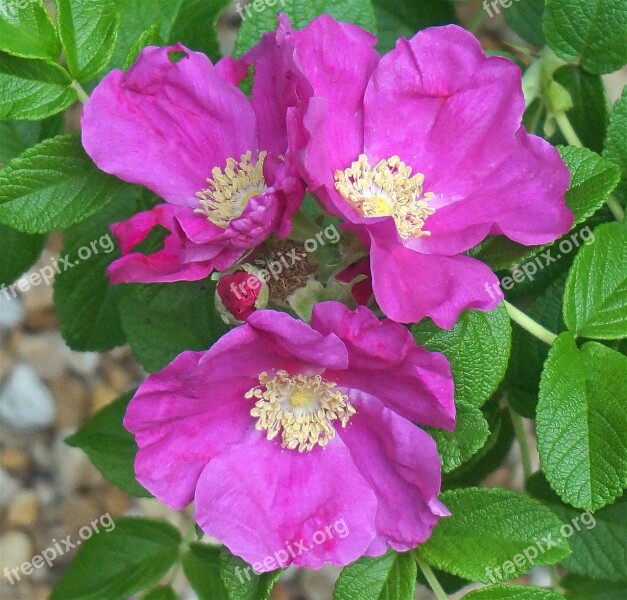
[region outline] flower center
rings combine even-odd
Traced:
[[[217,167],[212,170],[213,179],[207,179],[208,187],[195,195],[200,199],[201,208],[195,209],[196,213],[204,214],[209,221],[222,228],[226,228],[230,221],[240,216],[251,198],[264,193],[267,189],[263,171],[263,166],[267,153],[259,152],[258,158],[255,164],[251,164],[252,152],[249,151],[242,156],[239,162],[232,158],[228,158],[224,171]]]
[[[249,399],[256,398],[255,405],[250,414],[257,418],[256,429],[266,431],[267,440],[274,439],[278,434],[282,433],[282,447],[296,449],[300,452],[312,450],[316,444],[323,447],[335,436],[335,430],[331,423],[337,419],[345,428],[351,416],[356,412],[348,400],[348,396],[335,389],[336,384],[332,382],[325,382],[320,375],[310,376],[302,374],[291,376],[284,370],[279,370],[273,378],[266,372],[262,372],[259,376],[260,385],[249,390],[244,396]]]
[[[432,192],[423,193],[424,175],[419,173],[411,177],[412,168],[401,161],[397,155],[386,160],[382,160],[372,169],[365,154],[361,154],[356,162],[344,171],[337,170],[335,174],[335,187],[343,198],[364,217],[378,217],[389,216],[393,217],[398,231],[402,238],[429,236],[431,232],[422,230],[428,216],[434,213],[435,209],[428,207],[428,201],[435,196]]]

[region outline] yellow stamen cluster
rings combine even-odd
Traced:
[[[345,428],[350,418],[356,411],[348,401],[348,396],[335,389],[336,383],[324,381],[320,375],[310,376],[302,374],[291,376],[285,370],[280,370],[272,377],[265,371],[258,376],[260,385],[249,390],[245,395],[246,399],[256,398],[255,405],[250,414],[257,418],[256,429],[260,431],[265,430],[267,439],[272,440],[281,432],[283,448],[296,449],[300,452],[312,450],[317,445],[323,447],[337,434],[331,422],[338,420]]]
[[[337,170],[335,174],[335,186],[338,191],[363,217],[377,217],[390,216],[394,218],[399,235],[404,238],[429,236],[430,232],[422,230],[428,216],[434,213],[435,209],[428,207],[428,200],[434,197],[433,192],[423,193],[424,175],[419,173],[411,177],[412,168],[401,161],[397,155],[386,160],[382,160],[372,169],[365,154],[361,154],[356,162],[344,171]]]
[[[265,192],[267,188],[263,172],[263,166],[267,153],[260,152],[256,163],[251,165],[252,152],[249,151],[242,156],[239,162],[232,158],[228,158],[225,169],[215,167],[212,171],[213,179],[207,179],[208,188],[201,191],[196,194],[200,201],[201,207],[194,212],[206,215],[208,220],[220,227],[226,228],[230,221],[240,216],[250,199]]]

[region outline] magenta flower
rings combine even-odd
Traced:
[[[563,200],[570,176],[556,149],[544,140],[527,133],[521,122],[524,109],[520,69],[507,58],[486,56],[473,35],[456,26],[429,28],[418,33],[412,40],[399,39],[396,48],[381,59],[374,48],[376,38],[356,26],[339,23],[326,14],[295,33],[283,16],[273,42],[284,54],[282,77],[290,79],[299,91],[288,114],[290,144],[309,187],[331,211],[345,219],[370,247],[374,294],[385,315],[399,322],[415,322],[429,315],[439,326],[450,329],[463,309],[491,310],[503,297],[490,289],[499,281],[486,265],[464,253],[490,235],[503,235],[526,246],[550,242],[569,229],[573,219]]]
[[[230,331],[206,352],[184,352],[162,371],[148,377],[131,400],[123,423],[135,436],[139,448],[135,465],[137,480],[164,503],[178,510],[195,500],[196,521],[208,535],[215,537],[261,572],[289,564],[317,568],[328,562],[342,566],[364,555],[381,555],[389,546],[403,552],[426,540],[440,517],[449,514],[437,498],[440,488],[440,462],[433,439],[413,423],[451,429],[454,425],[453,383],[447,358],[418,347],[405,327],[388,320],[380,321],[364,306],[353,312],[336,301],[316,305],[310,325],[279,312],[263,310],[252,313],[246,323]],[[345,535],[333,535],[333,528],[340,522]]]
[[[146,47],[128,72],[113,71],[99,84],[86,104],[82,122],[84,147],[99,168],[128,182],[144,185],[166,201],[111,228],[121,247],[122,257],[111,265],[108,272],[112,282],[197,280],[206,277],[213,269],[225,270],[250,249],[260,244],[275,230],[282,236],[289,232],[291,215],[297,210],[304,194],[303,186],[288,158],[285,117],[279,113],[276,90],[258,85],[259,94],[250,101],[236,86],[246,74],[246,69],[227,58],[214,66],[206,56],[178,45],[170,48]],[[169,231],[163,249],[148,256],[132,250],[159,224]]]

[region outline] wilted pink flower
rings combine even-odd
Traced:
[[[346,283],[350,283],[361,277],[360,281],[355,282],[351,289],[351,293],[356,302],[360,305],[367,305],[373,295],[372,282],[369,257],[366,257],[361,259],[344,269],[336,275],[337,282]]]
[[[429,315],[440,327],[451,328],[462,309],[491,310],[503,296],[486,292],[499,281],[485,264],[463,253],[491,235],[503,235],[526,246],[550,242],[569,229],[573,217],[563,201],[570,175],[556,149],[540,138],[529,134],[521,124],[524,107],[520,69],[506,57],[486,57],[476,37],[455,25],[421,30],[412,40],[399,39],[396,48],[381,58],[375,50],[376,37],[353,25],[343,24],[324,14],[301,31],[294,32],[285,16],[281,17],[275,38],[265,37],[264,44],[273,44],[284,53],[281,76],[299,93],[283,97],[293,99],[288,114],[288,136],[309,187],[331,211],[345,219],[370,246],[374,294],[385,315],[399,322],[415,322]]]
[[[217,284],[216,293],[224,310],[228,311],[229,314],[234,320],[242,322],[246,320],[257,308],[257,304],[261,293],[264,288],[265,283],[254,274],[244,271],[238,271],[234,273],[228,273],[221,276]]]
[[[454,426],[453,384],[447,359],[417,346],[407,328],[388,320],[380,321],[364,306],[353,312],[337,302],[327,302],[315,306],[311,326],[280,312],[261,310],[251,314],[246,323],[230,331],[206,352],[184,352],[162,371],[147,378],[130,401],[123,425],[135,435],[139,449],[135,464],[137,480],[164,503],[178,510],[195,500],[196,520],[206,533],[217,538],[261,572],[289,564],[317,568],[328,562],[342,566],[364,555],[381,555],[389,546],[403,552],[426,540],[440,517],[449,514],[437,498],[440,488],[440,464],[434,440],[414,423],[450,429]],[[288,554],[287,545],[297,549],[297,543],[306,543],[307,550]],[[347,535],[329,535],[338,522]]]
[[[142,51],[136,63],[125,73],[115,69],[99,84],[86,104],[82,122],[84,147],[99,168],[126,181],[145,186],[164,199],[164,203],[111,227],[121,246],[122,257],[111,265],[108,272],[113,282],[197,280],[206,277],[212,269],[226,270],[249,249],[258,245],[277,229],[282,236],[290,230],[289,217],[296,211],[303,197],[303,186],[288,158],[285,119],[268,89],[251,101],[235,85],[246,75],[246,68],[227,58],[214,66],[205,55],[188,50],[180,45],[165,48],[149,47]],[[169,231],[163,249],[148,256],[132,251],[158,224]]]

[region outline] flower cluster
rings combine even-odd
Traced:
[[[440,327],[451,328],[464,309],[492,310],[502,299],[495,273],[468,252],[489,236],[503,236],[527,246],[551,242],[570,228],[572,217],[563,200],[570,176],[554,147],[527,132],[521,123],[524,107],[520,69],[506,58],[486,56],[473,35],[455,26],[428,28],[380,57],[374,35],[324,14],[298,32],[282,14],[277,28],[237,61],[228,57],[213,65],[206,56],[181,46],[145,48],[128,72],[112,71],[94,91],[83,114],[83,144],[100,169],[153,191],[163,202],[111,227],[123,255],[108,268],[112,282],[166,282],[218,278],[216,304],[234,328],[205,352],[184,352],[159,373],[149,376],[130,402],[124,423],[137,440],[136,479],[167,505],[179,509],[194,501],[199,527],[251,563],[261,563],[291,540],[304,538],[342,519],[350,535],[331,539],[290,560],[301,566],[344,565],[360,557],[381,555],[390,547],[404,552],[426,540],[447,509],[439,502],[441,467],[434,441],[419,425],[453,430],[455,423],[452,376],[445,356],[419,348],[405,325],[429,317]],[[306,238],[331,220],[342,232],[338,246],[325,252]],[[149,255],[136,248],[158,225],[167,231],[163,247]],[[316,219],[301,209],[307,191],[318,201]],[[267,264],[285,264],[285,273],[272,281]],[[239,87],[253,71],[250,97]]]

